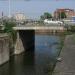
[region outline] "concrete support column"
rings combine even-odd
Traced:
[[[17,37],[15,45],[14,54],[20,54],[25,51],[24,50],[24,49],[22,41],[19,34],[19,31],[17,31]]]

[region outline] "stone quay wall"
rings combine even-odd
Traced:
[[[9,60],[9,38],[7,34],[0,34],[0,65],[4,64],[5,63]]]

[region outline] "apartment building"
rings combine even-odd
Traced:
[[[54,18],[59,18],[58,15],[62,13],[60,12],[64,12],[66,14],[67,18],[69,18],[75,16],[75,12],[74,9],[68,9],[70,8],[66,9],[56,9],[54,13]]]

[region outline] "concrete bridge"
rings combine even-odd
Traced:
[[[42,25],[34,24],[30,23],[32,24],[22,25],[18,25],[15,27],[12,28],[15,30],[43,30],[41,29],[48,30],[61,30],[59,31],[66,29],[64,27],[64,23],[63,25],[61,24],[48,24]]]
[[[45,30],[43,31],[50,30],[48,31],[52,30],[53,32],[58,31],[64,31],[65,29],[63,25],[46,25],[48,26],[44,25],[46,26],[42,25],[40,26],[36,25],[38,26],[32,25],[27,25],[23,26],[25,25],[22,25],[18,26],[12,28],[17,31],[17,37],[15,45],[14,43],[15,50],[14,48],[13,54],[20,54],[25,51],[32,50],[34,50],[35,46],[35,31],[40,30],[40,31]],[[8,61],[10,57],[10,51],[12,51],[8,49],[10,49],[9,44],[10,46],[9,41],[9,36],[6,34],[0,34],[0,65],[1,65]]]
[[[53,33],[57,31],[64,31],[65,30],[64,25],[58,25],[60,24],[56,25],[35,25],[37,26],[33,25],[19,25],[15,27],[12,28],[17,31],[17,37],[15,47],[15,51],[14,52],[15,54],[19,54],[27,50],[32,47],[34,48],[35,46],[35,31],[40,30],[40,31],[44,30],[45,31],[46,30],[53,31]]]

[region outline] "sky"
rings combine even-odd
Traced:
[[[34,18],[39,18],[40,16],[41,15],[45,12],[53,13],[56,9],[61,8],[68,8],[75,9],[75,0],[11,0],[10,3],[10,11],[11,15],[12,15],[18,12],[19,13],[23,13],[27,16],[25,17]],[[9,4],[8,0],[0,0],[0,17],[2,12],[5,14],[3,15],[9,15]]]

